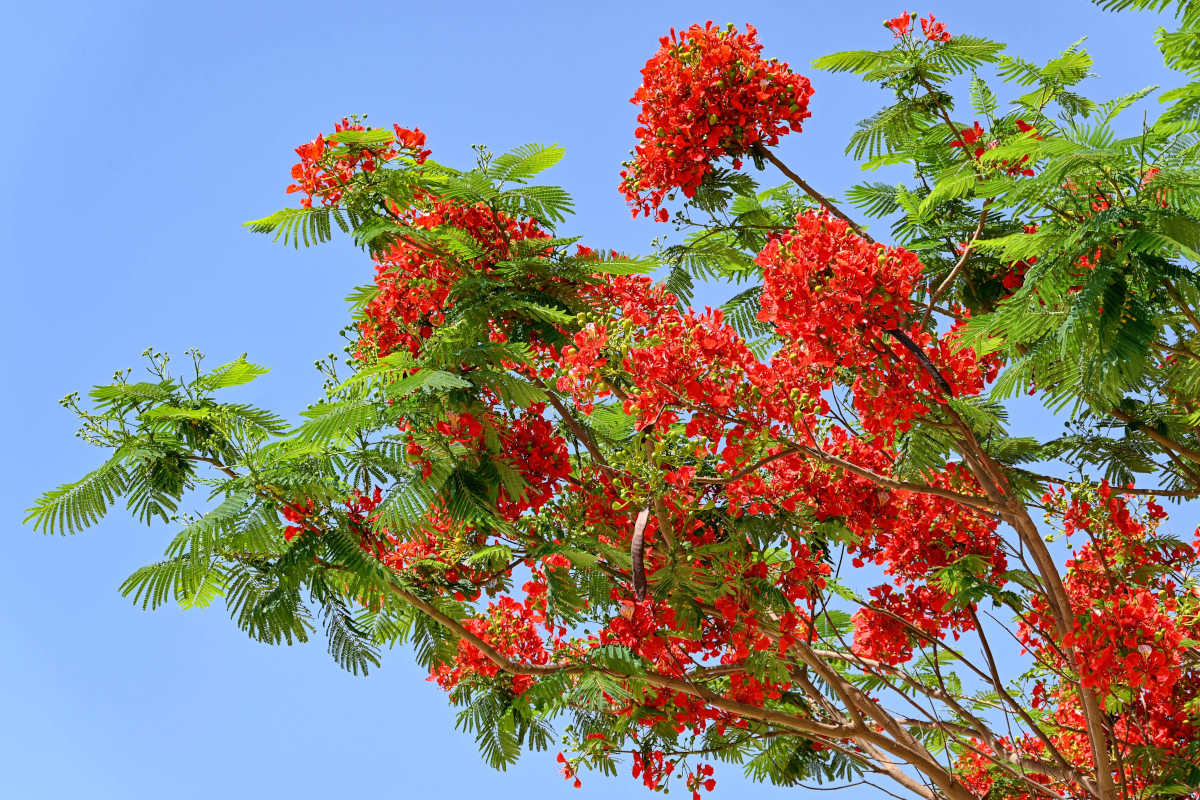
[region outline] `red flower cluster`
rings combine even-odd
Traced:
[[[427,513],[419,528],[407,540],[387,535],[387,545],[378,551],[381,562],[397,572],[411,571],[426,580],[438,576],[451,586],[458,599],[477,599],[480,593],[477,587],[487,576],[487,571],[468,563],[468,559],[480,548],[486,544],[486,536],[471,526],[455,520],[441,506],[434,506]]]
[[[555,490],[571,471],[566,442],[557,434],[553,423],[544,417],[545,403],[531,405],[521,416],[514,419],[496,419],[502,445],[503,460],[513,468],[525,482],[524,493],[516,497],[510,496],[507,488],[501,487],[497,501],[498,512],[505,518],[515,520],[526,511],[538,511],[552,498]]]
[[[972,749],[964,752],[957,761],[956,768],[964,786],[979,797],[997,796],[991,789],[1000,781],[998,788],[1002,787],[1004,800],[1039,800],[1052,792],[1062,792],[1066,785],[1060,781],[1038,773],[1026,771],[1022,776],[1022,783],[1014,786],[1008,775],[998,771],[992,761],[988,757],[996,754],[996,750],[988,744],[972,738],[970,742]],[[1046,744],[1036,737],[1024,736],[1014,741],[1008,737],[998,737],[997,743],[1003,756],[1045,758]],[[1081,787],[1072,786],[1065,795],[1072,797],[1086,796]],[[1080,752],[1080,760],[1086,763],[1091,757]],[[1043,791],[1037,791],[1033,787],[1038,785],[1050,787]]]
[[[810,316],[825,314],[842,322],[833,340],[844,342],[814,354],[798,346],[785,348],[769,367],[759,361],[717,311],[682,313],[665,303],[655,304],[644,280],[609,290],[609,300],[634,327],[618,321],[588,325],[562,357],[568,373],[559,381],[582,405],[605,393],[603,374],[612,366],[634,381],[623,406],[641,428],[655,421],[664,426],[688,414],[685,433],[701,457],[716,456],[712,466],[720,473],[734,474],[760,458],[766,462],[761,470],[741,477],[722,488],[731,511],[766,515],[807,505],[819,519],[841,518],[861,540],[854,548],[856,566],[872,559],[906,588],[903,595],[881,587],[881,609],[890,601],[917,621],[917,632],[933,638],[970,629],[969,615],[948,609],[948,595],[925,584],[934,573],[966,556],[982,557],[990,579],[997,579],[1007,566],[992,520],[959,514],[950,500],[904,492],[881,493],[869,481],[832,475],[799,456],[787,456],[779,446],[758,446],[749,430],[804,439],[811,413],[822,409],[821,393],[832,381],[831,359],[840,367],[854,362],[839,360],[871,320],[880,331],[902,319],[919,266],[911,255],[890,252],[846,232],[822,228],[822,217],[801,219],[795,250],[778,250],[798,257],[771,259],[770,267],[788,267],[768,277],[764,305],[776,310],[770,317],[791,335],[813,335]],[[767,636],[750,615],[750,604],[736,593],[718,597],[715,609],[732,628],[723,634],[726,654],[737,662],[760,648],[789,648],[796,618],[789,619],[776,640]],[[761,564],[729,566],[737,580],[766,578],[803,608],[812,586],[821,587],[828,570],[802,541],[793,540],[790,565],[775,572]],[[956,328],[935,344],[914,328],[911,333],[944,368],[956,394],[977,394],[995,374],[995,362],[978,360],[973,351],[955,347]],[[651,638],[659,623],[641,607],[612,623],[608,635],[653,659],[669,649],[663,640]],[[821,448],[886,475],[892,455],[836,429]],[[888,616],[877,611],[858,620],[861,641],[878,638],[879,648],[902,660],[912,652],[912,633],[899,628],[888,639]],[[897,379],[886,386],[913,411],[915,391],[935,392],[932,379],[922,380],[920,366],[904,361],[896,351]],[[666,473],[670,507],[692,507],[706,490],[693,484],[696,468],[684,466]],[[932,480],[944,489],[976,495],[981,493],[968,472],[952,465]],[[822,278],[837,289],[797,298],[819,265],[832,265]],[[894,426],[896,416],[873,411],[876,427]],[[886,300],[875,298],[873,288],[882,285],[896,293]],[[880,351],[864,351],[860,358],[880,359]],[[657,553],[650,553],[647,573],[652,576]],[[746,420],[745,426],[730,424],[730,416]],[[649,310],[637,310],[638,301],[651,304]]]
[[[927,40],[937,42],[948,42],[952,38],[950,33],[946,29],[944,23],[937,22],[932,12],[928,18],[921,18],[920,22],[923,34],[925,35]]]
[[[809,117],[808,102],[813,91],[807,78],[793,73],[786,63],[763,60],[755,28],[748,25],[744,34],[732,27],[722,30],[710,22],[661,39],[660,48],[642,71],[645,80],[630,101],[640,106],[634,159],[622,171],[620,188],[635,211],[648,216],[657,208],[659,221],[667,220],[667,210],[658,208],[669,191],[678,188],[690,198],[719,157],[732,156],[735,168],[740,167],[738,157],[750,151],[757,142],[770,147],[789,131],[800,132],[802,121]]]
[[[524,483],[523,493],[513,496],[505,486],[499,488],[496,504],[498,515],[514,521],[527,511],[539,511],[552,497],[555,490],[570,471],[566,443],[544,416],[546,409],[545,403],[535,403],[518,411],[506,413],[500,409],[497,401],[477,414],[452,412],[434,426],[434,430],[448,442],[463,446],[478,458],[492,458],[513,470]],[[413,440],[409,448],[410,459],[421,465],[427,478],[432,465],[422,458],[424,449]],[[499,453],[490,453],[486,444],[485,429],[495,434],[500,440]]]
[[[557,761],[562,765],[561,770],[565,779],[569,780],[574,779],[574,788],[582,788],[582,782],[577,776],[574,768],[570,762],[565,757],[561,751],[557,756]]]
[[[345,501],[345,511],[349,530],[361,539],[364,549],[377,554],[380,548],[379,537],[371,528],[372,514],[382,500],[382,490],[377,486],[372,494],[366,496],[356,489]],[[319,510],[312,500],[306,498],[303,502],[286,504],[279,510],[283,517],[292,524],[284,527],[284,540],[289,542],[306,532],[318,532],[318,527],[313,521]]]
[[[700,800],[701,796],[701,789],[707,792],[714,791],[716,784],[716,780],[711,777],[715,769],[709,764],[699,764],[693,771],[689,773],[686,782],[686,788],[692,791],[692,800]]]
[[[1059,517],[1066,537],[1084,533],[1088,540],[1067,563],[1066,591],[1076,615],[1073,630],[1060,638],[1040,597],[1019,630],[1024,645],[1052,670],[1052,678],[1077,671],[1081,685],[1096,691],[1101,706],[1110,716],[1132,785],[1143,786],[1154,779],[1137,760],[1129,757],[1135,748],[1150,746],[1169,753],[1184,754],[1200,734],[1186,709],[1200,701],[1200,671],[1189,655],[1190,643],[1200,638],[1200,600],[1183,590],[1177,579],[1200,563],[1200,536],[1191,547],[1159,534],[1158,527],[1167,514],[1156,504],[1148,501],[1139,512],[1126,497],[1103,482],[1098,491],[1067,494],[1062,488],[1042,496],[1050,517]],[[1040,689],[1039,705],[1052,705],[1060,724],[1082,727],[1078,694],[1070,681]],[[1069,730],[1054,738],[1062,751],[1086,748],[1086,738]]]
[[[407,151],[420,165],[432,151],[420,149],[425,145],[425,134],[418,129],[410,130],[395,125],[394,141],[382,145],[370,146],[351,143],[343,144],[327,140],[323,133],[310,142],[299,146],[295,150],[301,161],[292,167],[291,174],[296,182],[287,187],[287,193],[305,192],[300,205],[311,209],[314,197],[319,198],[324,206],[336,205],[357,172],[370,173],[377,169],[379,163],[393,160],[403,151]],[[369,130],[364,126],[345,118],[335,125],[335,133]]]
[[[675,761],[665,758],[662,750],[655,750],[649,754],[633,753],[633,761],[632,774],[635,779],[642,778],[643,783],[648,789],[657,790],[662,782],[674,772],[676,765]]]
[[[422,207],[393,212],[412,226],[430,230],[449,226],[471,237],[479,245],[480,257],[466,261],[413,240],[396,242],[389,250],[375,255],[377,294],[367,303],[361,324],[357,355],[363,359],[380,358],[402,348],[416,356],[452,307],[451,289],[463,277],[494,274],[495,264],[511,257],[520,242],[548,238],[548,234],[533,220],[518,221],[481,205],[468,206],[426,195],[417,199]],[[545,416],[545,405],[535,404],[518,412],[501,412],[498,397],[482,397],[485,408],[472,412],[452,412],[435,427],[436,432],[484,457],[484,427],[497,432],[503,454],[496,457],[515,469],[525,482],[525,493],[515,498],[502,488],[497,499],[497,510],[511,520],[545,505],[569,469],[565,442]],[[424,449],[413,439],[408,454],[428,475],[432,465],[423,458]],[[504,320],[496,320],[493,338],[503,341]]]
[[[1025,276],[1031,266],[1038,262],[1038,258],[1032,255],[1026,259],[1016,261],[1002,268],[997,272],[995,277],[999,279],[1004,290],[1003,298],[1010,296],[1025,284]],[[1026,234],[1037,233],[1038,225],[1028,225],[1023,228]]]
[[[418,127],[412,130],[401,128],[397,123],[394,127],[396,144],[401,148],[409,152],[416,164],[423,164],[432,153],[430,149],[425,148],[426,136]]]
[[[309,498],[303,502],[285,505],[280,511],[285,520],[292,524],[284,527],[284,538],[286,542],[290,542],[305,531],[312,530],[310,520],[316,511],[315,505]]]
[[[934,15],[930,14],[928,18],[920,18],[922,32],[928,41],[937,42],[950,42],[951,36],[945,27],[944,23],[936,22]],[[917,18],[918,14],[905,11],[900,15],[885,21],[884,25],[892,31],[895,38],[905,38],[911,36],[913,21]]]
[[[977,161],[988,150],[998,147],[1000,143],[999,138],[994,137],[990,140],[985,141],[986,132],[976,120],[972,127],[960,130],[960,138],[950,142],[950,146],[972,151],[972,157]],[[1032,177],[1036,174],[1031,168],[1023,166],[1029,161],[1029,155],[1024,155],[1018,163],[1012,165],[1006,160],[999,163],[996,168],[1011,176],[1020,176]],[[1033,131],[1035,139],[1041,139],[1041,136],[1036,134],[1036,128],[1022,120],[1016,120],[1016,127],[1020,133],[1029,133]]]
[[[917,14],[910,14],[907,10],[896,17],[885,21],[884,25],[892,31],[895,38],[902,38],[907,36],[911,33],[913,21]]]
[[[466,620],[464,626],[506,658],[524,664],[543,665],[549,662],[549,654],[538,628],[542,616],[528,599],[523,604],[503,594],[496,602],[489,603],[487,616]],[[443,689],[450,690],[463,681],[480,676],[495,680],[500,673],[498,665],[468,641],[460,641],[454,662],[437,667],[431,676]],[[513,693],[520,695],[536,682],[533,677],[524,675],[509,676],[505,674],[497,679],[510,683]]]
[[[395,212],[411,226],[431,230],[444,226],[466,232],[479,246],[483,256],[474,262],[465,263],[444,252],[413,242],[398,242],[386,251],[375,255],[377,294],[364,309],[364,320],[360,325],[359,357],[384,356],[398,349],[406,349],[415,355],[422,344],[442,322],[449,307],[450,289],[457,280],[469,274],[490,272],[496,262],[511,258],[515,244],[528,239],[548,238],[548,234],[533,220],[519,221],[481,205],[467,205],[426,195],[418,199],[422,207]]]
[[[892,437],[898,424],[903,431],[912,418],[929,411],[928,402],[945,396],[939,380],[932,375],[928,363],[936,363],[942,380],[958,393],[978,393],[984,378],[994,377],[995,366],[982,367],[972,350],[952,347],[958,332],[946,334],[931,353],[932,336],[907,320],[912,313],[911,293],[923,268],[914,253],[871,243],[854,233],[845,222],[810,211],[797,217],[795,228],[770,242],[757,259],[764,277],[760,320],[773,323],[786,343],[776,362],[791,361],[791,368],[817,368],[828,378],[839,368],[854,369],[854,401],[869,431]],[[916,347],[932,361],[923,363],[913,351]]]
[[[676,314],[674,296],[645,276],[616,276],[598,285],[586,287],[583,296],[590,304],[612,317],[611,323],[589,323],[575,334],[573,344],[562,349],[560,365],[563,369],[556,385],[560,391],[570,392],[576,404],[586,413],[592,413],[595,400],[606,397],[611,393],[602,379],[609,362],[605,352],[613,338],[613,330],[619,325],[642,327],[657,323],[666,314]]]
[[[769,242],[755,261],[763,270],[762,321],[774,323],[779,334],[789,340],[804,342],[815,363],[832,365],[873,360],[879,351],[877,342],[886,330],[903,327],[906,317],[912,313],[911,293],[923,268],[915,255],[901,248],[888,248],[870,243],[854,233],[844,221],[814,212],[798,215],[794,229]]]

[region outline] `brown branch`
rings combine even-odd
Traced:
[[[597,466],[611,475],[619,474],[608,463],[596,442],[574,416],[570,410],[554,392],[550,390],[540,378],[534,377],[532,382],[545,392],[548,400],[555,409],[564,423],[584,446],[592,457]]]
[[[1150,346],[1159,350],[1190,359],[1194,361],[1200,362],[1200,356],[1194,352],[1185,348],[1174,346],[1159,342],[1152,342]]]
[[[851,654],[843,654],[835,651],[819,650],[797,643],[792,649],[807,647],[809,653],[822,659],[844,661],[861,665],[869,665],[900,679],[915,690],[949,706],[962,718],[972,722],[973,726],[958,726],[935,719],[924,726],[934,725],[948,733],[965,732],[967,736],[978,737],[986,741],[996,753],[992,755],[977,750],[981,755],[1017,777],[1025,779],[1018,769],[1030,769],[1064,780],[1084,783],[1083,776],[1066,762],[1061,766],[1047,764],[1037,759],[1019,755],[1005,749],[985,722],[974,715],[945,690],[928,686],[895,667]],[[853,703],[843,696],[843,700],[851,710],[860,703],[883,728],[906,727],[911,720],[897,719],[867,696],[854,697]],[[848,682],[837,672],[826,668],[829,673],[821,676],[836,692],[840,683],[858,693],[858,689]],[[957,656],[959,661],[989,681],[985,675],[961,654],[950,648],[946,648]],[[1060,796],[1045,787],[1029,784],[1035,789],[1055,798]],[[994,684],[1001,693],[1005,694],[1001,683]],[[810,663],[801,651],[801,661]],[[893,686],[894,690],[907,699],[903,692]],[[959,742],[969,747],[969,742]]]
[[[1110,412],[1111,416],[1127,424],[1135,426],[1135,430],[1144,434],[1160,445],[1196,463],[1200,463],[1200,452],[1186,446],[1160,433],[1153,428],[1138,421],[1136,417],[1118,408],[1113,408]]]
[[[785,449],[778,453],[767,456],[729,476],[718,478],[696,477],[692,478],[693,483],[708,485],[724,485],[735,482],[755,472],[759,469],[777,460],[797,455],[793,450]]]
[[[950,133],[952,142],[955,139],[962,139],[963,133],[952,121],[939,98],[936,103],[936,108],[942,121],[943,121]],[[934,88],[924,79],[920,79],[919,84],[928,91],[931,97],[936,99],[938,94]],[[979,173],[979,164],[972,158],[971,162],[976,172]]]
[[[651,487],[650,507],[654,510],[658,533],[662,537],[670,552],[675,552],[675,541],[668,512],[663,498]],[[654,455],[654,447],[649,433],[651,428],[647,427],[642,436],[644,450],[648,465],[653,471],[652,475],[661,473],[661,466]]]
[[[1194,485],[1200,486],[1200,475],[1193,466],[1184,461],[1181,457],[1171,450],[1168,449],[1164,451],[1177,471],[1177,476],[1185,479],[1189,481]]]
[[[817,459],[889,489],[925,494],[944,498],[961,505],[990,512],[997,510],[997,505],[987,499],[966,495],[932,486],[901,481],[883,476],[820,450],[803,446],[797,446],[801,451]]]
[[[988,197],[982,205],[979,221],[974,232],[956,263],[931,296],[927,309],[921,320],[922,329],[927,326],[934,307],[949,289],[965,265],[976,242],[983,232],[994,198]]]
[[[862,238],[871,244],[876,242],[862,227],[793,171],[784,163],[760,141],[756,141],[752,146],[754,152],[774,165],[808,195],[834,216],[844,221]]]
[[[1183,298],[1176,286],[1169,280],[1164,281],[1168,292],[1178,305],[1196,331],[1200,332],[1200,320]]]
[[[1010,494],[1006,511],[1001,514],[1017,532],[1024,544],[1028,548],[1047,591],[1048,604],[1058,635],[1064,637],[1074,630],[1074,612],[1055,562],[1028,510],[1018,498]],[[1096,778],[1096,796],[1101,800],[1116,800],[1116,788],[1113,782],[1107,733],[1103,723],[1103,715],[1094,691],[1076,683],[1076,690],[1081,702]],[[1066,652],[1071,669],[1078,675],[1079,665],[1075,650],[1068,648]],[[980,451],[977,455],[987,463],[994,464],[988,455]]]
[[[993,513],[999,512],[1004,506],[987,499],[963,494],[933,486],[902,481],[881,475],[817,448],[784,439],[783,443],[785,448],[796,454],[806,455],[889,489],[937,496],[965,506]],[[697,405],[681,397],[670,387],[655,380],[659,386],[673,393],[679,405],[735,425],[752,426],[758,423],[725,415]],[[711,478],[703,481],[710,482]]]
[[[1004,686],[1000,677],[997,664],[982,625],[973,607],[967,607],[976,628],[992,678],[992,683],[998,694],[1013,708],[1023,721],[1043,743],[1053,758],[1065,770],[1074,771],[1072,766],[1059,751],[1051,739],[1011,695]],[[1090,786],[1089,790],[1094,791],[1095,786]]]
[[[966,315],[954,311],[943,306],[936,306],[913,300],[912,303],[915,309],[923,309],[931,315],[933,313],[938,313],[958,321],[965,321],[969,319]]]
[[[932,360],[909,336],[899,329],[886,329],[884,332],[896,339],[901,345],[915,357],[924,369],[937,384],[947,397],[953,397],[954,395],[952,387]]]
[[[1132,488],[1120,488],[1118,493],[1137,496],[1173,498],[1188,498],[1200,495],[1200,490],[1175,490]],[[1031,479],[1049,484],[1057,484],[1065,486],[1075,483],[1074,481],[1024,470],[1019,471]]]

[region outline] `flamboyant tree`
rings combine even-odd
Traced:
[[[299,148],[291,187],[301,204],[249,224],[289,242],[326,242],[338,227],[371,255],[375,281],[355,295],[346,360],[323,363],[328,389],[296,428],[270,412],[219,399],[220,391],[264,372],[245,360],[177,377],[151,352],[151,381],[118,380],[63,402],[80,417],[82,437],[112,452],[98,470],[39,499],[29,516],[41,530],[72,532],[95,523],[121,496],[138,519],[183,522],[162,560],[136,571],[122,589],[144,606],[226,604],[240,628],[266,643],[305,641],[320,623],[336,660],[364,673],[386,645],[409,641],[494,766],[508,765],[524,748],[557,750],[565,777],[627,770],[648,787],[709,791],[729,766],[778,785],[867,781],[923,798],[1200,798],[1200,539],[1168,521],[1164,506],[1200,496],[1200,174],[1200,81],[1169,91],[1160,117],[1123,132],[1115,118],[1150,90],[1098,104],[1077,92],[1092,63],[1078,45],[1043,65],[1005,54],[1002,45],[905,12],[874,33],[881,48],[818,58],[816,69],[857,73],[891,98],[852,135],[847,153],[869,166],[908,164],[910,180],[861,184],[836,203],[805,182],[770,149],[809,119],[813,85],[782,62],[763,57],[755,29],[699,25],[665,36],[642,72],[636,146],[618,184],[634,214],[673,224],[677,237],[650,258],[593,250],[561,231],[571,198],[530,180],[562,158],[561,148],[529,145],[458,170],[433,159],[419,128],[372,129],[351,118]],[[1069,428],[1050,442],[1010,435],[1005,401],[1022,393],[1039,397]],[[1200,80],[1200,6],[1180,3],[1181,31],[1159,34],[1168,65]],[[722,309],[689,307],[695,279],[725,280],[741,289]],[[207,491],[211,510],[197,518],[175,516],[182,496]],[[1108,0],[1110,8],[1174,6],[1165,0]],[[889,236],[868,232],[868,218],[890,222]],[[969,80],[968,103],[949,89]],[[1003,105],[989,82],[1016,95]]]

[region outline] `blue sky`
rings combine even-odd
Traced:
[[[382,668],[364,680],[341,672],[318,643],[276,649],[247,640],[219,610],[141,612],[116,592],[125,575],[159,555],[171,531],[139,526],[121,514],[73,540],[41,536],[19,522],[38,493],[87,472],[101,455],[72,438],[73,425],[56,400],[105,380],[149,346],[176,354],[197,346],[216,364],[244,353],[274,370],[239,396],[291,416],[321,391],[312,361],[339,347],[347,291],[371,279],[371,263],[345,242],[298,253],[246,232],[240,224],[295,201],[283,194],[296,147],[347,113],[367,113],[375,125],[421,126],[438,160],[466,165],[476,141],[500,150],[529,141],[562,142],[569,155],[549,176],[576,194],[579,216],[562,229],[595,245],[640,252],[669,227],[631,220],[616,189],[619,164],[632,144],[635,109],[628,102],[660,34],[707,19],[756,24],[767,50],[810,76],[816,90],[804,134],[787,137],[781,152],[787,162],[819,188],[835,195],[860,178],[856,166],[840,154],[853,125],[886,100],[877,88],[805,69],[812,58],[842,49],[887,46],[881,20],[904,9],[901,3],[701,2],[338,4],[304,2],[110,3],[11,3],[0,36],[0,103],[12,134],[0,198],[5,340],[11,343],[2,405],[12,447],[2,466],[4,530],[0,543],[0,768],[9,796],[23,798],[316,797],[340,790],[378,798],[441,791],[494,798],[597,797],[642,790],[626,776],[617,782],[586,775],[579,793],[557,775],[554,753],[532,755],[505,774],[481,763],[468,736],[453,731],[453,711],[404,651],[389,653]],[[1098,65],[1089,91],[1105,98],[1171,80],[1152,42],[1153,15],[1107,15],[1083,0],[1014,0],[1001,4],[946,2],[932,9],[951,29],[1008,41],[1020,55],[1043,61],[1084,35]],[[785,790],[749,787],[728,767],[719,770],[716,798],[781,796]],[[1031,411],[1020,423],[1036,428],[1043,420]]]

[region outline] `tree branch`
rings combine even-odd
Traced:
[[[761,141],[757,141],[751,146],[754,152],[774,165],[808,195],[834,216],[846,222],[856,234],[870,243],[876,243],[874,239],[856,222],[788,167],[768,148]]]

